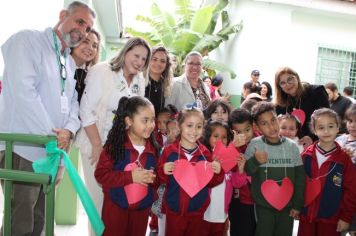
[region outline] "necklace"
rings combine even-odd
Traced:
[[[281,137],[279,141],[281,144],[282,149],[284,164],[284,178],[288,178],[287,173],[287,159],[284,146],[282,143],[283,141]],[[267,141],[268,142],[266,137],[264,137],[262,138],[263,142],[264,148],[263,148],[266,153],[268,149]],[[268,180],[268,160],[266,164],[265,162],[265,179]],[[281,182],[284,180],[282,179],[278,180],[275,180],[275,182]]]
[[[163,108],[164,104],[164,95],[162,83],[162,78],[157,82],[150,78],[148,90],[148,97],[151,102],[154,103],[155,109],[158,108],[158,109],[156,112],[160,111]],[[155,99],[153,98],[157,98],[157,95],[161,95],[159,97],[159,101],[156,105],[154,101]],[[152,92],[152,98],[151,95],[151,90]],[[160,94],[157,93],[160,92]]]
[[[152,83],[151,82],[151,86],[153,86],[155,94],[156,92],[157,94],[158,89],[160,86],[160,84]]]

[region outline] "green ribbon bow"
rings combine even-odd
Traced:
[[[34,172],[37,173],[49,174],[51,177],[52,183],[54,182],[56,177],[61,157],[61,154],[63,157],[64,165],[67,171],[71,181],[79,196],[82,204],[88,216],[90,222],[97,236],[102,234],[104,230],[104,225],[86,188],[83,182],[69,158],[67,153],[61,149],[57,148],[57,141],[51,141],[46,144],[46,150],[47,156],[34,162],[33,165]]]

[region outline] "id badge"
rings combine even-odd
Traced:
[[[69,109],[68,98],[64,93],[61,96],[60,100],[61,102],[61,113],[63,114],[67,114],[69,113]]]

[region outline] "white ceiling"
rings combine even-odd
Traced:
[[[92,0],[98,18],[100,23],[100,25],[105,34],[106,42],[113,43],[117,42],[122,35],[123,28],[122,25],[122,19],[121,0]]]

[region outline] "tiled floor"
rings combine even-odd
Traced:
[[[77,235],[83,236],[88,235],[88,219],[84,209],[83,208],[79,202],[79,208],[78,213],[77,224],[75,225],[56,225],[55,228],[55,236],[79,236]],[[3,213],[3,202],[4,204],[2,191],[0,189],[0,222],[2,222]],[[148,236],[148,232],[145,234]]]
[[[79,236],[77,235],[83,236],[88,235],[88,219],[86,214],[80,203],[79,204],[79,208],[78,213],[77,224],[75,225],[56,225],[55,228],[55,235],[58,236]],[[0,218],[0,223],[2,220],[3,200],[3,195],[1,191],[0,194],[0,213],[1,211]],[[293,233],[293,236],[296,236],[297,234],[298,225],[298,221],[295,221]],[[147,230],[146,236],[148,236],[148,232]]]
[[[77,235],[83,236],[88,235],[88,219],[86,214],[84,210],[81,205],[80,203],[79,205],[78,216],[76,225],[56,225],[55,228],[55,235],[58,236],[79,236]],[[3,195],[1,191],[0,196],[0,213],[1,211],[0,218],[0,223],[2,220],[3,200]],[[294,229],[293,236],[297,235],[296,231],[297,229],[298,222],[294,222],[296,223]],[[146,236],[148,236],[149,232],[149,229],[146,234]]]

